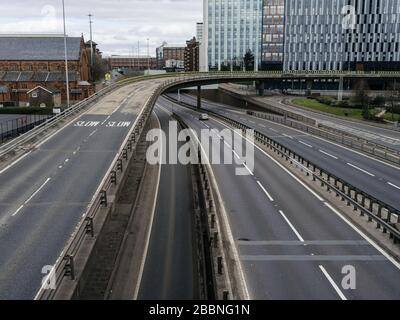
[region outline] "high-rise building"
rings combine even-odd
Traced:
[[[285,0],[263,0],[262,30],[262,62],[263,68],[270,69],[282,69],[284,50],[284,6]]]
[[[193,38],[193,39],[186,41],[186,46],[184,56],[184,67],[187,72],[199,71],[199,51],[200,45],[196,38]]]
[[[285,0],[285,37],[284,70],[386,70],[400,69],[400,0]]]
[[[196,25],[196,40],[200,43],[202,43],[203,37],[203,32],[204,24],[202,22],[198,22]]]
[[[217,69],[230,68],[230,66],[243,66],[243,59],[247,51],[251,51],[255,57],[255,69],[258,70],[261,60],[261,52],[262,16],[263,0],[204,0],[204,7],[203,11],[204,19],[204,28],[203,41],[207,45],[203,47],[202,54],[206,56],[203,63],[210,69]]]

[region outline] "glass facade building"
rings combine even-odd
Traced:
[[[358,70],[362,71],[398,69],[400,60],[400,0],[285,0],[285,21],[284,70]]]
[[[204,26],[205,24],[203,39],[207,41],[206,52],[202,53],[207,55],[207,64],[209,69],[216,69],[220,70],[224,67],[228,68],[232,65],[239,66],[243,66],[243,58],[248,50],[251,50],[255,57],[255,69],[258,70],[261,60],[262,17],[263,3],[264,0],[204,0]]]
[[[265,68],[272,68],[276,67],[281,69],[282,67],[284,51],[284,33],[285,13],[284,6],[285,0],[263,0],[262,34],[262,63]]]

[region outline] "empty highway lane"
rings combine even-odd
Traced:
[[[289,172],[260,149],[256,148],[255,157],[255,169],[247,176],[236,176],[235,169],[238,165],[211,165],[224,203],[229,222],[240,258],[249,293],[251,299],[400,299],[399,283],[400,279],[399,265],[390,259],[365,236],[352,225],[342,218],[339,212],[324,199],[317,195]],[[219,131],[227,127],[218,121],[199,122],[198,113],[175,105],[173,110],[180,115],[189,126],[197,132],[203,129],[215,129]],[[356,289],[347,290],[342,287],[343,271],[350,267],[356,271]],[[223,152],[223,142],[220,149],[212,152]],[[165,108],[170,108],[171,103],[165,103]]]

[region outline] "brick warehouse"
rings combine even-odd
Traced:
[[[4,35],[0,37],[0,104],[26,106],[29,101],[28,91],[39,86],[47,88],[51,91],[57,90],[61,92],[62,101],[66,101],[65,68],[64,39],[62,35]],[[67,37],[67,49],[71,101],[78,101],[87,97],[93,93],[93,87],[89,82],[89,60],[83,37]]]

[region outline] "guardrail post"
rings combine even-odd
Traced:
[[[65,271],[65,275],[70,277],[71,280],[75,280],[75,274],[74,261],[74,257],[71,255],[66,255],[64,258],[65,261],[66,259]]]
[[[117,162],[117,170],[121,171],[122,173],[123,169],[123,166],[122,159],[118,159]]]
[[[218,257],[217,260],[217,266],[218,274],[221,275],[222,275],[223,266],[222,263],[222,257]]]
[[[111,183],[115,185],[117,184],[117,172],[113,170],[112,172],[111,170]]]
[[[102,190],[100,193],[101,195],[100,204],[103,205],[105,206],[103,207],[107,207],[108,205],[107,197],[107,193],[106,190]]]
[[[85,219],[86,223],[85,230],[86,234],[90,235],[91,238],[95,237],[94,236],[94,229],[93,218],[91,217],[86,217]]]

